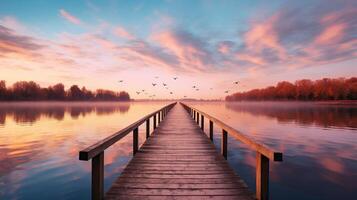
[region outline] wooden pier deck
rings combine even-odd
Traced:
[[[216,118],[206,113],[184,103],[177,104],[175,101],[147,115],[125,128],[79,152],[79,160],[92,161],[91,196],[93,200],[112,199],[235,199],[246,200],[250,199],[269,200],[269,161],[282,161],[283,156],[281,152],[274,151],[250,138]],[[256,152],[256,186],[255,195],[249,190],[243,181],[229,166],[226,160],[228,152],[228,136],[246,144],[249,148]],[[131,133],[133,134],[133,158],[126,167],[121,175],[105,195],[104,190],[104,155],[106,149]],[[222,129],[220,151],[219,153],[213,144],[214,124]],[[138,141],[139,126],[146,123],[146,140],[140,149]],[[208,137],[204,132],[205,120],[209,122],[209,132]]]
[[[238,175],[236,175],[222,155],[217,152],[213,144],[192,118],[182,105],[177,104],[168,114],[165,119],[138,151],[117,180],[106,194],[106,199],[232,199],[249,200],[253,199],[253,193],[249,191],[247,187]]]

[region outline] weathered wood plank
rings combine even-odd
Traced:
[[[106,199],[213,199],[254,199],[253,195],[248,189],[244,182],[234,172],[229,166],[223,156],[218,153],[210,140],[197,124],[183,108],[181,105],[176,105],[160,124],[137,152],[135,156],[112,186],[106,194]]]

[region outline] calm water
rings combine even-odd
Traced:
[[[163,106],[166,102],[137,102],[133,103],[0,103],[0,199],[90,199],[90,162],[78,161],[78,151],[130,124],[145,115]],[[307,103],[228,103],[221,102],[209,103],[195,103],[190,104],[213,115],[244,133],[268,146],[284,153],[284,162],[271,164],[271,199],[353,199],[357,194],[357,106],[336,106]],[[130,134],[105,152],[105,188],[108,189],[110,185],[119,175],[131,157],[132,143]],[[253,190],[255,186],[255,154],[233,138],[229,138],[229,144],[228,161]],[[214,141],[218,149],[220,142],[220,129],[216,128]],[[144,127],[140,127],[140,141],[143,142],[145,137]]]

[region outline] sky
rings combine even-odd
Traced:
[[[308,0],[294,1],[260,0],[152,0],[148,1],[83,0],[70,1],[54,0],[35,0],[31,1],[11,0],[0,0],[0,80],[5,80],[8,86],[17,81],[35,81],[42,86],[47,86],[62,82],[67,88],[75,84],[94,90],[99,88],[128,91],[132,98],[146,98],[153,95],[157,98],[181,98],[185,96],[189,98],[223,99],[226,94],[269,86],[284,80],[292,82],[301,79],[313,79],[357,76],[357,0]],[[168,89],[164,88],[163,83],[167,84]],[[238,85],[232,83],[239,81]]]

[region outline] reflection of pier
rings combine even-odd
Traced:
[[[269,199],[269,160],[282,161],[282,153],[273,151],[264,146],[253,141],[227,125],[205,113],[184,104],[178,105],[174,103],[148,115],[111,136],[79,152],[79,160],[92,160],[92,199],[104,199],[103,183],[104,177],[104,150],[128,134],[133,132],[133,149],[134,157],[124,170],[122,174],[115,182],[105,196],[106,199],[143,199],[147,198],[162,199],[175,199],[179,198],[186,199],[204,199],[208,198],[219,199],[254,199],[253,195],[241,179],[229,166],[227,160],[227,136],[231,136],[246,144],[257,152],[256,183],[256,199]],[[217,151],[212,143],[213,137],[213,122],[222,128],[221,155]],[[146,135],[148,139],[139,150],[138,141],[139,126],[146,122]],[[209,139],[204,132],[205,118],[209,120]],[[153,117],[153,133],[150,135],[150,121]]]

